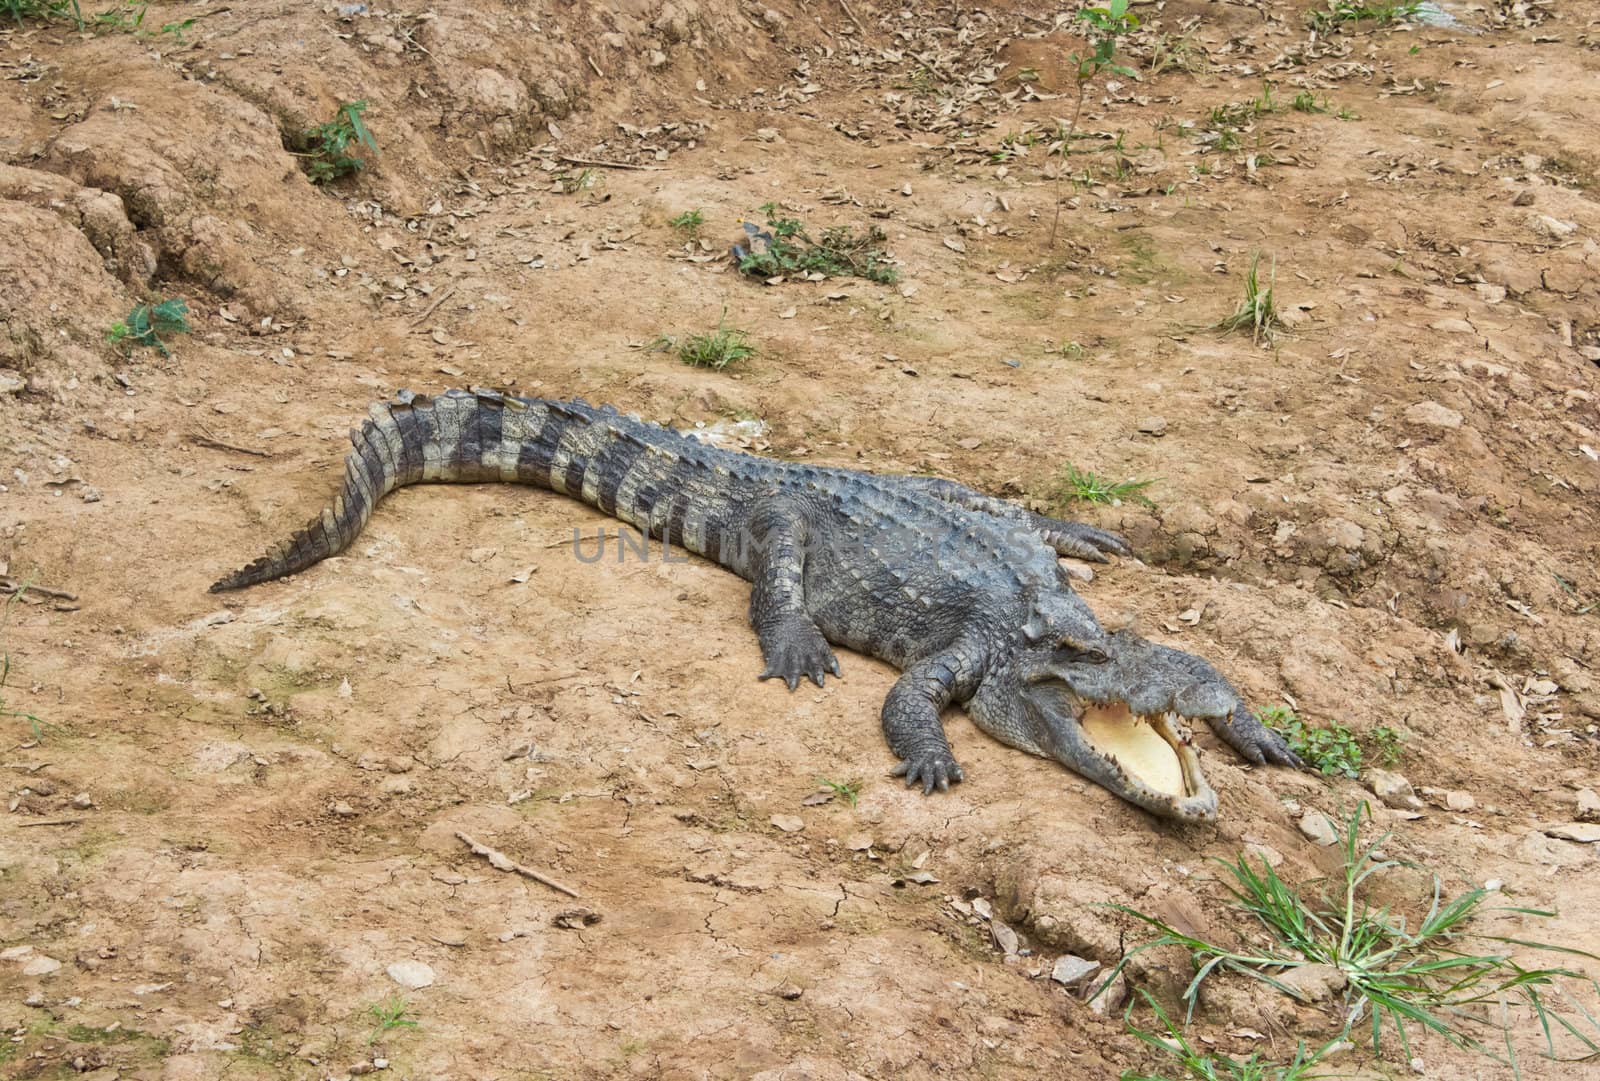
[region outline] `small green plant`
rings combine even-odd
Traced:
[[[1390,726],[1375,726],[1369,736],[1369,745],[1373,756],[1380,766],[1387,767],[1398,763],[1404,752],[1402,733]]]
[[[813,239],[799,219],[780,217],[775,202],[761,206],[771,240],[753,239],[739,263],[740,272],[766,278],[820,274],[829,277],[853,276],[884,284],[896,282],[899,276],[882,245],[886,238],[882,230],[875,226],[858,232],[845,225],[826,229],[818,239]]]
[[[1082,361],[1087,355],[1087,348],[1080,342],[1073,340],[1068,340],[1053,347],[1047,344],[1045,352],[1059,355],[1065,359],[1072,361]]]
[[[113,324],[106,334],[107,341],[131,353],[133,346],[155,347],[164,358],[171,354],[162,336],[191,333],[192,328],[187,318],[189,311],[186,301],[181,298],[170,298],[155,304],[136,305],[125,320]]]
[[[1274,299],[1275,265],[1271,268],[1265,289],[1260,283],[1258,270],[1260,254],[1255,253],[1244,281],[1244,296],[1234,313],[1215,324],[1215,328],[1224,332],[1249,330],[1253,341],[1258,343],[1264,338],[1271,342],[1274,332],[1283,325]]]
[[[816,781],[822,789],[830,791],[838,798],[847,803],[854,809],[857,805],[863,782],[859,779],[853,779],[849,781],[837,781],[824,777],[819,776]]]
[[[1136,71],[1116,61],[1118,40],[1139,27],[1139,19],[1129,12],[1130,0],[1110,0],[1106,5],[1079,9],[1075,17],[1086,25],[1085,33],[1093,50],[1086,55],[1074,53],[1067,58],[1073,66],[1077,93],[1074,111],[1070,120],[1059,128],[1057,139],[1047,151],[1047,155],[1059,155],[1062,159],[1056,177],[1056,204],[1047,245],[1054,248],[1062,205],[1061,180],[1070,170],[1067,160],[1072,152],[1072,144],[1090,83],[1102,73],[1108,71],[1138,82],[1140,77]]]
[[[371,1004],[368,1009],[368,1014],[375,1020],[375,1025],[367,1040],[369,1045],[393,1030],[402,1028],[417,1029],[421,1027],[417,1020],[409,1016],[410,1005],[399,995],[393,995],[388,999]]]
[[[1145,1044],[1174,1060],[1185,1076],[1205,1081],[1308,1081],[1318,1075],[1311,1072],[1320,1060],[1338,1041],[1331,1041],[1315,1052],[1309,1052],[1303,1043],[1298,1046],[1293,1061],[1287,1064],[1276,1064],[1254,1052],[1244,1059],[1206,1053],[1196,1049],[1149,992],[1140,992],[1165,1031],[1164,1035],[1138,1028],[1131,1020],[1133,1008],[1131,1002],[1124,1018],[1128,1030]],[[1141,1073],[1130,1070],[1122,1074],[1121,1081],[1171,1081],[1163,1075]]]
[[[1384,1032],[1393,1032],[1406,1059],[1413,1057],[1409,1034],[1419,1028],[1514,1067],[1517,1060],[1510,1006],[1513,1002],[1533,1012],[1547,1054],[1555,1059],[1557,1031],[1576,1039],[1583,1055],[1600,1055],[1600,1024],[1568,990],[1575,983],[1600,994],[1600,984],[1569,967],[1531,968],[1512,958],[1512,948],[1600,960],[1580,949],[1479,932],[1472,926],[1479,917],[1498,913],[1547,918],[1554,913],[1522,907],[1484,908],[1491,893],[1480,886],[1446,900],[1435,874],[1430,897],[1416,900],[1427,908],[1415,922],[1387,907],[1374,908],[1363,893],[1369,878],[1408,864],[1378,855],[1390,834],[1363,845],[1359,833],[1370,812],[1364,802],[1343,818],[1340,845],[1341,866],[1326,888],[1313,896],[1285,884],[1268,864],[1252,865],[1244,855],[1218,862],[1232,882],[1224,882],[1234,909],[1252,921],[1259,933],[1237,946],[1221,945],[1178,930],[1165,921],[1126,906],[1112,906],[1153,929],[1158,936],[1131,949],[1106,978],[1108,984],[1132,958],[1152,948],[1179,947],[1190,952],[1195,974],[1182,995],[1189,1023],[1202,985],[1220,970],[1238,973],[1261,981],[1295,998],[1302,996],[1285,980],[1288,974],[1311,965],[1332,966],[1341,976],[1342,1037],[1369,1025],[1374,1053],[1381,1052]],[[1506,1050],[1504,1059],[1480,1036],[1491,1033]]]
[[[689,336],[677,348],[679,359],[690,366],[708,368],[719,371],[756,355],[757,351],[748,341],[748,334],[744,330],[726,326],[726,308],[724,308],[717,327],[711,332]]]
[[[1074,464],[1067,463],[1057,481],[1056,498],[1058,502],[1080,501],[1115,506],[1130,501],[1153,508],[1156,504],[1144,494],[1144,490],[1155,483],[1155,479],[1127,480],[1114,482],[1092,472],[1081,470]]]
[[[668,219],[666,224],[690,235],[697,235],[704,223],[704,215],[699,208],[692,210],[684,211]]]
[[[363,115],[368,106],[366,100],[339,104],[333,119],[303,132],[300,141],[309,179],[316,184],[327,184],[362,171],[370,163],[367,156],[358,156],[351,151],[365,148],[373,159],[379,155],[379,149],[374,137],[363,121]]]
[[[1320,32],[1335,30],[1347,23],[1370,20],[1381,26],[1411,19],[1420,12],[1424,0],[1402,0],[1398,2],[1369,5],[1346,0],[1330,0],[1325,10],[1310,10],[1306,16],[1311,29]]]
[[[1327,776],[1360,777],[1363,759],[1362,747],[1350,730],[1337,722],[1323,728],[1307,725],[1293,710],[1281,705],[1270,705],[1259,710],[1260,720],[1283,735],[1291,750],[1307,764]]]
[[[555,183],[563,194],[574,194],[595,189],[603,184],[603,176],[593,168],[585,168],[576,173],[563,171],[555,175]]]
[[[1314,114],[1321,114],[1330,111],[1326,98],[1318,99],[1312,91],[1304,90],[1297,93],[1291,103],[1292,109],[1301,113]]]
[[[0,11],[11,16],[20,27],[24,18],[52,19],[59,18],[70,18],[81,31],[86,25],[78,0],[0,0]]]

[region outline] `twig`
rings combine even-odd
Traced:
[[[840,6],[855,25],[859,33],[865,35],[866,31],[865,28],[850,6],[848,0],[839,0]]]
[[[33,593],[47,598],[74,601],[79,599],[77,595],[69,592],[28,582],[20,581],[8,576],[0,575],[0,593],[18,594],[25,593]]]
[[[32,821],[17,823],[17,828],[28,828],[72,825],[80,823],[85,820],[81,817],[67,819]]]
[[[215,449],[230,451],[257,457],[269,458],[273,455],[266,451],[233,445],[218,439],[202,427],[201,434],[191,433],[189,440],[194,444]]]
[[[456,292],[456,288],[452,286],[444,290],[429,306],[411,320],[414,326],[426,320],[442,304]]]
[[[590,55],[585,54],[585,58],[589,65],[599,77],[604,78],[605,74]]]
[[[1061,179],[1068,170],[1068,163],[1071,152],[1071,142],[1075,134],[1087,92],[1087,80],[1079,79],[1078,84],[1078,97],[1071,121],[1063,138],[1061,154],[1061,161],[1055,182],[1055,205],[1048,245],[1049,249],[1054,250],[1062,205],[1061,190]]]
[[[515,862],[501,852],[481,844],[462,831],[456,831],[455,836],[469,847],[472,852],[487,859],[490,864],[498,870],[517,873],[574,898],[579,898],[580,894],[575,890],[537,871]]]
[[[594,167],[646,171],[664,171],[664,167],[653,165],[611,161],[584,158],[567,155],[557,155],[558,160],[574,164]]]

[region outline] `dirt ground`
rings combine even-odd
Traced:
[[[1064,181],[1046,146],[1074,103],[1072,8],[1018,3],[443,0],[420,12],[336,4],[151,4],[138,33],[34,20],[0,29],[0,573],[60,590],[13,604],[3,634],[10,672],[1,723],[0,1077],[343,1078],[374,1068],[412,1079],[1102,1077],[1161,1065],[1124,1027],[1049,979],[1062,953],[1113,963],[1142,933],[1111,902],[1224,937],[1236,921],[1210,861],[1255,845],[1297,883],[1334,867],[1298,822],[1372,798],[1361,782],[1244,766],[1206,732],[1199,743],[1222,809],[1215,827],[1160,823],[1052,764],[999,746],[954,712],[947,725],[968,781],[929,799],[898,784],[876,718],[894,672],[854,654],[824,691],[759,683],[744,583],[709,563],[579,562],[570,541],[608,522],[576,501],[519,487],[410,488],[386,502],[350,553],[291,579],[219,598],[205,587],[314,513],[336,484],[348,429],[373,398],[475,384],[607,403],[682,426],[759,418],[763,453],[882,471],[936,472],[1002,495],[1047,500],[1066,462],[1116,478],[1151,478],[1154,507],[1074,505],[1073,514],[1126,532],[1143,558],[1102,569],[1083,591],[1100,615],[1211,658],[1258,704],[1291,703],[1312,723],[1398,729],[1421,812],[1373,811],[1393,853],[1436,870],[1450,892],[1496,880],[1509,903],[1557,913],[1502,921],[1518,934],[1600,952],[1598,848],[1549,836],[1600,774],[1600,366],[1600,3],[1450,3],[1455,25],[1353,23],[1313,36],[1303,3],[1144,3],[1122,54],[1139,75],[1093,81]],[[735,274],[725,250],[767,202],[813,226],[881,226],[902,279],[762,282]],[[1198,1011],[1193,1032],[1216,1051],[1286,1057],[1338,1028],[1334,1008],[1227,984]],[[356,179],[316,189],[284,139],[360,98],[382,155]],[[1489,1059],[1423,1039],[1412,1055],[1345,1050],[1336,1067],[1357,1076],[1509,1077]],[[104,334],[137,303],[177,296],[190,303],[194,333],[124,356]],[[727,373],[693,369],[650,344],[727,319],[760,353]],[[1234,309],[1257,252],[1287,324],[1269,343],[1207,328]],[[1170,1001],[1189,974],[1183,954],[1146,954],[1131,982]],[[575,888],[577,901],[480,860],[457,831]],[[859,801],[807,802],[822,778],[861,781]],[[370,1008],[400,995],[415,1024],[380,1029]],[[1401,908],[1425,900],[1425,875],[1384,882]],[[1524,1076],[1574,1078],[1586,1069],[1526,1055]],[[690,238],[666,219],[697,208],[706,224]]]

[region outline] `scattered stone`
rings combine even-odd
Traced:
[[[1339,837],[1333,826],[1321,812],[1309,811],[1299,820],[1299,827],[1302,833],[1315,844],[1326,847],[1338,844]]]
[[[1287,987],[1296,998],[1309,1003],[1327,1000],[1345,987],[1347,981],[1345,975],[1337,966],[1325,964],[1310,964],[1291,969],[1276,976],[1277,981]]]
[[[771,824],[778,829],[785,832],[798,832],[804,828],[804,821],[799,816],[791,815],[773,815],[770,820]]]
[[[1246,855],[1253,855],[1259,860],[1270,868],[1276,868],[1283,863],[1284,857],[1282,853],[1272,846],[1262,843],[1250,843],[1245,846],[1244,851]]]
[[[1464,791],[1452,790],[1445,795],[1445,804],[1450,811],[1459,812],[1465,812],[1475,808],[1475,799],[1471,794]]]
[[[1051,973],[1051,979],[1069,989],[1079,989],[1101,968],[1100,962],[1068,954],[1057,959]]]
[[[757,139],[766,143],[770,143],[782,141],[782,136],[777,128],[766,127],[756,129],[755,135]]]
[[[1020,941],[1015,931],[1002,921],[998,919],[991,919],[990,928],[995,943],[1006,956],[1014,956],[1018,954]]]
[[[20,961],[34,954],[34,947],[30,945],[16,945],[0,951],[0,961]]]
[[[797,1000],[803,996],[803,989],[792,983],[784,983],[777,989],[777,993],[780,998],[789,1001]]]
[[[26,381],[19,372],[12,369],[0,368],[0,394],[17,394],[26,388]]]
[[[434,970],[426,963],[414,960],[402,960],[390,964],[386,970],[387,975],[400,986],[413,990],[424,988],[433,985],[436,978]]]
[[[1141,433],[1159,437],[1167,432],[1167,422],[1164,417],[1157,415],[1146,417],[1138,422],[1137,430]]]
[[[90,809],[94,806],[94,802],[91,796],[87,793],[79,793],[72,798],[71,805],[74,809],[85,810]]]
[[[562,929],[580,929],[600,923],[603,918],[601,914],[590,909],[582,907],[577,907],[563,910],[555,915],[552,919],[553,926]]]
[[[1588,822],[1600,820],[1600,796],[1593,789],[1585,788],[1578,791],[1576,795],[1577,813],[1578,820]]]
[[[1463,421],[1462,414],[1440,403],[1428,400],[1413,404],[1405,410],[1404,417],[1407,422],[1418,426],[1440,430],[1459,429]]]
[[[1422,807],[1422,801],[1417,797],[1409,780],[1398,773],[1380,769],[1369,769],[1367,773],[1367,782],[1374,794],[1387,806],[1398,809],[1416,810]]]
[[[1566,222],[1544,214],[1533,214],[1527,220],[1527,225],[1537,235],[1553,240],[1565,239],[1574,233],[1578,227],[1575,222]]]
[[[845,847],[851,851],[868,851],[872,846],[874,837],[869,833],[857,833],[845,838]]]
[[[355,817],[358,813],[347,801],[337,801],[331,808],[332,813],[341,817]]]
[[[62,968],[62,962],[42,954],[38,954],[29,958],[23,966],[21,971],[24,976],[42,976],[51,974]]]
[[[1129,988],[1125,975],[1119,972],[1106,988],[1087,1002],[1091,1011],[1100,1016],[1106,1016],[1121,1008],[1129,996]],[[1091,987],[1091,992],[1100,991],[1100,980]]]
[[[1584,844],[1600,843],[1600,824],[1590,824],[1573,822],[1544,828],[1542,832],[1552,838]]]

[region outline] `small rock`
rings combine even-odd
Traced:
[[[31,956],[34,952],[34,947],[30,945],[17,945],[0,950],[0,961],[18,961]]]
[[[1129,990],[1126,978],[1122,973],[1118,974],[1102,992],[1099,987],[1103,981],[1095,981],[1090,992],[1099,991],[1100,993],[1087,1002],[1091,1011],[1100,1016],[1106,1016],[1121,1008],[1128,998]]]
[[[845,838],[845,847],[851,851],[868,851],[872,846],[874,837],[869,833],[857,833]]]
[[[990,929],[996,945],[1008,956],[1017,955],[1020,945],[1020,941],[1015,931],[1002,921],[998,919],[991,919],[990,924]]]
[[[1157,415],[1146,417],[1138,422],[1137,429],[1140,433],[1156,436],[1164,435],[1167,430],[1167,422],[1164,417]]]
[[[0,368],[0,394],[14,394],[19,393],[26,388],[26,381],[17,370],[5,368]]]
[[[414,990],[431,986],[435,981],[435,972],[428,964],[414,960],[402,960],[390,964],[386,970],[387,975],[400,986]]]
[[[778,829],[785,832],[796,832],[804,829],[804,821],[799,816],[791,815],[773,815],[770,820],[771,824]]]
[[[1310,964],[1291,969],[1276,976],[1277,981],[1287,987],[1296,998],[1308,1003],[1326,1000],[1345,987],[1347,981],[1344,973],[1337,966],[1326,964]]]
[[[1445,795],[1445,804],[1448,809],[1455,812],[1463,812],[1471,810],[1475,805],[1475,799],[1471,794],[1464,791],[1452,790]]]
[[[1415,810],[1422,807],[1422,801],[1416,796],[1412,785],[1404,776],[1390,771],[1374,768],[1367,771],[1367,782],[1374,794],[1387,806],[1398,809]]]
[[[1051,973],[1051,979],[1069,989],[1076,989],[1084,985],[1101,967],[1099,962],[1068,954],[1057,959]]]
[[[1600,795],[1592,789],[1586,788],[1578,791],[1576,795],[1577,811],[1577,818],[1581,821],[1590,822],[1600,820]]]
[[[1283,863],[1284,857],[1282,853],[1272,846],[1262,843],[1250,843],[1245,846],[1244,852],[1249,855],[1253,855],[1264,864],[1270,868],[1276,868]]]
[[[358,813],[348,802],[342,801],[337,801],[331,808],[332,813],[341,817],[355,817]]]
[[[1462,414],[1437,402],[1425,400],[1414,404],[1404,411],[1404,417],[1407,422],[1422,427],[1444,430],[1458,429],[1464,420]]]
[[[1565,239],[1574,233],[1578,227],[1575,222],[1566,222],[1544,214],[1533,214],[1527,220],[1527,225],[1535,233],[1548,239],[1557,240]]]
[[[803,989],[792,983],[784,983],[777,989],[777,993],[780,998],[789,1001],[797,1000],[803,996]]]
[[[1542,832],[1552,838],[1584,844],[1600,843],[1600,824],[1575,823],[1545,827]]]
[[[1322,813],[1315,811],[1308,811],[1300,820],[1298,825],[1302,833],[1315,844],[1326,847],[1338,843],[1339,837],[1333,826]]]
[[[74,809],[85,810],[90,809],[94,806],[94,802],[91,796],[87,793],[79,793],[72,798],[71,805]]]
[[[61,962],[43,954],[38,954],[29,958],[23,966],[21,971],[24,976],[40,976],[52,974],[62,967]]]
[[[766,127],[756,129],[755,135],[757,139],[766,143],[771,143],[783,140],[781,134],[777,128]]]

